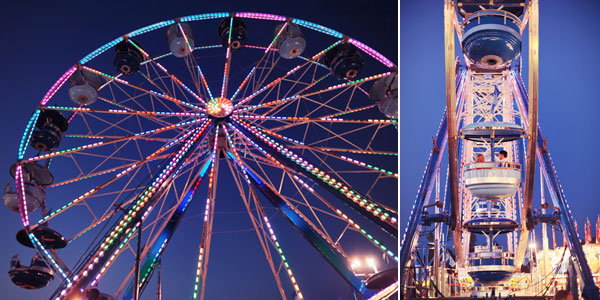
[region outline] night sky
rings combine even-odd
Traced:
[[[567,200],[579,226],[579,233],[583,238],[583,225],[587,217],[594,223],[600,210],[600,203],[597,199],[598,172],[600,161],[596,152],[600,145],[597,136],[600,120],[598,116],[600,104],[597,100],[597,68],[600,64],[600,58],[597,53],[600,37],[597,32],[600,27],[600,21],[595,15],[600,8],[597,1],[540,1],[540,12],[539,121],[543,134],[548,140],[548,146]],[[404,1],[401,5],[401,73],[401,138],[401,194],[400,199],[401,227],[405,227],[431,148],[431,138],[437,131],[445,105],[443,8],[442,1]],[[536,177],[534,200],[534,205],[539,205],[539,181]],[[527,53],[526,41],[521,52]],[[522,74],[527,75],[526,65]],[[523,62],[528,63],[525,55]]]
[[[0,127],[4,136],[3,144],[0,148],[0,167],[6,168],[0,177],[1,186],[12,180],[8,172],[9,166],[15,162],[18,144],[29,116],[51,85],[72,65],[87,54],[109,41],[132,30],[164,20],[195,14],[211,12],[244,11],[272,13],[311,21],[339,31],[359,40],[375,49],[397,63],[398,25],[396,1],[351,0],[342,2],[336,1],[304,1],[300,2],[270,1],[251,2],[247,1],[214,2],[200,1],[119,1],[109,2],[61,1],[59,5],[47,2],[16,2],[4,3],[0,15],[3,21],[3,28],[0,32],[0,55],[2,62],[0,89],[3,93],[4,114],[0,119]],[[402,67],[403,84],[411,82],[416,74],[423,77],[410,87],[422,86],[425,77],[432,81],[425,89],[429,96],[401,93],[412,105],[402,107],[403,114],[412,111],[407,119],[420,116],[415,122],[409,121],[412,132],[401,130],[406,136],[402,159],[409,159],[402,171],[402,208],[409,207],[416,188],[417,178],[425,161],[428,137],[437,125],[434,121],[441,112],[442,75],[441,29],[441,5],[433,5],[420,13],[407,6],[408,19],[420,15],[404,28],[412,30],[423,26],[433,33],[419,37],[408,31],[402,41],[406,50],[431,53],[430,58],[411,61],[406,51],[407,64]],[[215,259],[223,263],[208,271],[218,279],[208,283],[207,299],[278,299],[279,295],[253,232],[246,231],[235,235],[217,235]],[[307,299],[352,299],[350,288],[290,226],[281,226],[279,235],[291,245],[289,260],[299,266],[296,276]],[[191,295],[200,229],[183,222],[165,256],[171,260],[163,265],[164,299],[188,299]],[[0,254],[7,271],[11,255],[20,253],[22,263],[27,265],[35,252],[18,244],[14,237],[21,225],[18,215],[3,207],[0,211],[1,233],[4,242]],[[20,289],[10,282],[9,276],[5,273],[0,278],[3,299],[42,299],[48,297],[60,282],[56,279],[43,289],[31,291]],[[571,159],[572,163],[558,166],[561,171],[571,166],[573,173],[584,168],[593,174],[595,164],[583,156],[573,157],[571,149],[563,149],[565,157],[561,159],[560,153],[553,152],[557,161]],[[574,93],[565,91],[574,107],[556,105],[557,115],[549,117],[558,118],[559,107],[563,114],[570,112],[579,117],[582,112],[591,114],[592,109],[581,111],[575,100],[591,106],[590,94],[574,98]],[[590,186],[567,174],[561,176],[571,200],[578,195],[569,193]],[[223,193],[223,212],[228,209],[226,202],[235,200],[239,204],[239,194],[223,180],[219,191]],[[576,129],[544,127],[551,137],[559,137]],[[155,281],[152,279],[142,299],[155,299]],[[584,143],[591,143],[584,133],[581,123],[576,134],[582,134],[577,140]],[[246,229],[243,224],[232,223],[221,231]],[[200,213],[203,203],[196,201],[194,216]],[[541,121],[547,118],[545,108],[541,103]],[[579,80],[571,85],[590,86]],[[267,208],[267,215],[272,216],[276,211]],[[278,225],[289,225],[280,220],[273,220]],[[129,270],[130,266],[116,266],[121,270]],[[542,85],[546,74],[542,66]],[[431,39],[431,45],[425,46],[426,39]],[[354,253],[363,254],[360,249],[353,249]],[[586,118],[581,117],[575,122],[584,122]],[[542,33],[542,46],[547,42]],[[287,295],[292,295],[287,282]],[[209,35],[217,35],[215,28]],[[194,243],[184,243],[190,238]],[[542,5],[542,21],[545,11]],[[289,281],[283,275],[282,282]],[[598,59],[590,54],[589,59]],[[564,68],[573,66],[565,63]],[[587,149],[595,148],[588,144]],[[430,106],[411,106],[417,104]]]

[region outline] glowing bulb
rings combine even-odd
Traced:
[[[378,271],[377,272],[377,267],[376,267],[374,259],[371,257],[370,257],[366,259],[367,265],[373,268],[374,272],[377,273]]]
[[[357,258],[353,260],[351,266],[352,269],[354,269],[361,266],[361,263],[359,259]]]

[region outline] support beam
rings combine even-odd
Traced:
[[[211,162],[210,158],[203,166],[194,182],[191,185],[192,188],[186,193],[183,199],[176,208],[164,227],[156,240],[142,265],[140,273],[140,285],[139,289],[141,294],[148,283],[150,278],[153,273],[157,263],[161,260],[162,254],[182,219],[188,206],[194,195],[196,190],[203,178]],[[122,299],[125,300],[129,300],[133,298],[134,286],[131,281]]]
[[[351,187],[345,186],[342,180],[333,174],[327,174],[323,171],[318,169],[316,165],[286,148],[261,132],[250,127],[250,125],[235,117],[232,117],[232,124],[254,143],[258,145],[284,165],[294,170],[303,174],[321,187],[371,221],[395,238],[397,238],[398,233],[397,220],[397,213],[388,210],[384,207],[380,206]]]
[[[576,262],[584,284],[583,295],[585,299],[600,299],[598,287],[596,286],[588,263],[576,230],[573,217],[566,201],[566,197],[558,179],[558,175],[551,159],[550,154],[540,128],[538,125],[537,132],[537,145],[536,156],[548,188],[550,197],[554,205],[559,208],[560,212],[561,224],[560,224],[572,257]],[[515,88],[518,92],[516,96],[517,103],[523,115],[527,113],[529,103],[524,84],[521,78],[513,72]]]
[[[271,186],[246,165],[237,161],[233,155],[228,155],[228,158],[234,160],[239,167],[242,168],[242,171],[247,173],[249,178],[252,183],[277,209],[311,245],[317,249],[320,253],[333,267],[343,278],[347,282],[351,285],[352,289],[365,298],[369,298],[375,294],[373,290],[367,289],[359,278],[355,276],[354,272],[352,271],[346,258],[333,248],[308,224],[289,206],[275,188]]]
[[[452,0],[444,0],[444,34],[446,93],[446,111],[448,144],[449,170],[449,178],[451,202],[451,222],[450,226],[453,231],[453,238],[455,251],[461,251],[456,253],[457,261],[459,265],[463,265],[463,259],[461,243],[461,226],[459,204],[458,175],[458,159],[457,136],[456,107],[456,91],[455,80],[456,76],[455,71],[455,42],[454,28],[453,24],[455,13],[454,5]]]
[[[533,194],[535,173],[535,163],[538,121],[538,84],[539,62],[539,8],[537,0],[531,0],[529,10],[529,74],[529,85],[528,128],[528,140],[525,183],[524,195],[523,216],[526,216],[525,223],[521,224],[526,226],[527,230],[531,230],[533,227],[531,207]]]
[[[129,206],[123,214],[114,224],[111,228],[89,254],[81,265],[80,269],[72,273],[78,278],[72,284],[68,286],[66,281],[60,285],[51,298],[53,299],[67,295],[71,292],[79,293],[80,289],[85,289],[91,286],[95,286],[104,273],[110,266],[118,254],[136,231],[135,228],[136,223],[142,220],[143,216],[150,211],[154,204],[162,195],[173,180],[175,175],[195,147],[206,135],[213,124],[213,120],[207,120],[203,125],[195,129],[191,135],[184,142],[182,146],[167,159],[157,174]]]
[[[437,168],[439,169],[443,155],[443,151],[446,145],[447,137],[447,120],[446,115],[444,115],[434,141],[434,147],[431,151],[429,161],[426,167],[423,179],[417,194],[417,198],[414,205],[401,243],[399,264],[400,268],[400,282],[402,286],[405,282],[403,281],[407,278],[408,264],[411,259],[412,253],[415,247],[420,233],[423,208],[428,202],[431,194],[426,192],[433,187],[433,183]]]

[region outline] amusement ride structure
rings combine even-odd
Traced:
[[[189,290],[190,299],[204,299],[210,271],[209,264],[213,226],[228,219],[216,217],[215,207],[238,200],[252,225],[262,252],[274,279],[274,286],[283,299],[304,299],[303,277],[292,270],[305,259],[286,254],[292,247],[279,239],[275,218],[286,220],[325,259],[321,263],[334,269],[360,299],[389,299],[398,291],[397,265],[397,113],[398,109],[397,68],[394,63],[366,45],[335,30],[308,21],[263,13],[240,12],[199,14],[161,22],[121,35],[81,59],[59,78],[32,113],[18,147],[17,162],[9,168],[14,181],[5,186],[3,199],[8,208],[20,214],[23,229],[16,234],[18,242],[37,251],[30,266],[22,265],[17,255],[12,258],[9,274],[14,284],[27,289],[43,288],[53,279],[60,282],[50,299],[138,299],[154,274],[160,298],[160,265],[170,262],[163,257],[178,228],[190,225],[182,221],[192,201],[199,202],[201,220],[197,234],[184,237],[188,247],[197,248],[196,255],[187,259],[198,269],[189,275],[194,285],[177,287]],[[350,257],[357,249],[379,253],[389,266],[358,276]],[[217,185],[226,184],[238,198],[218,199]],[[116,278],[114,287],[102,280],[107,277]],[[79,255],[63,255],[66,250]]]
[[[401,294],[404,299],[456,297],[488,297],[507,296],[527,299],[549,297],[559,289],[568,289],[577,298],[579,293],[586,299],[599,299],[598,288],[586,256],[595,257],[598,253],[583,247],[545,139],[538,124],[538,71],[539,45],[538,0],[507,1],[444,0],[446,106],[411,214],[401,238],[400,260]],[[522,35],[528,33],[528,83],[527,88],[521,75],[521,51]],[[548,228],[563,234],[564,247],[560,248],[548,249]],[[534,228],[542,226],[542,250],[537,250]],[[539,199],[533,199],[535,171],[539,170]],[[457,58],[455,51],[455,33],[460,42],[463,56]],[[445,149],[448,153],[447,169],[442,166]],[[551,257],[552,251],[560,253]]]

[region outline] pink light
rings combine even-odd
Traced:
[[[394,67],[395,65],[394,63],[382,55],[378,52],[368,46],[358,41],[351,38],[347,40],[349,41],[348,42],[356,46],[368,54],[372,57],[385,65],[390,68]]]
[[[49,100],[56,92],[67,80],[75,71],[77,69],[77,65],[73,66],[69,69],[60,77],[58,81],[54,83],[54,84],[48,91],[43,98],[41,102],[41,105],[45,105]]]
[[[286,17],[275,15],[263,13],[242,12],[240,13],[236,13],[235,16],[238,17],[248,18],[255,19],[271,20],[282,21],[286,21]]]

